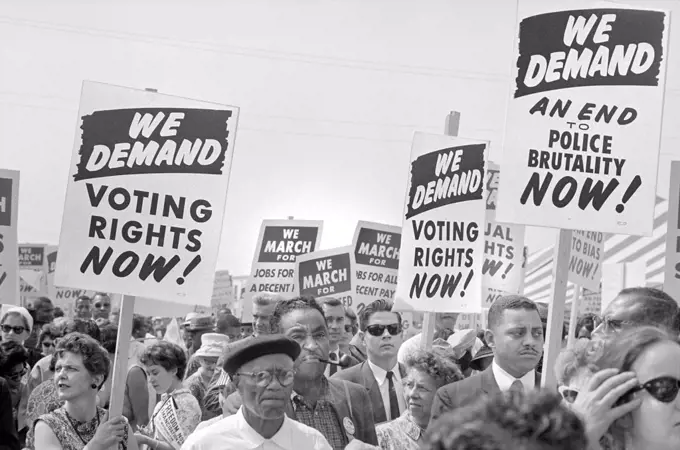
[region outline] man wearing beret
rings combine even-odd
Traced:
[[[329,338],[327,324],[321,307],[313,298],[304,296],[278,302],[271,319],[271,332],[283,334],[300,344],[302,350],[296,361],[293,391],[287,406],[287,413],[289,417],[315,428],[322,433],[334,450],[372,448],[378,444],[370,399],[364,387],[348,381],[335,379],[327,379],[324,374],[329,354]],[[239,392],[229,396],[227,401],[232,408],[240,403]]]
[[[224,370],[231,378],[243,400],[243,404],[236,414],[223,419],[190,435],[181,448],[185,450],[218,450],[275,449],[292,450],[296,449],[331,450],[330,445],[320,432],[308,426],[290,419],[286,414],[286,407],[293,389],[294,373],[294,363],[301,351],[299,344],[292,340],[283,336],[262,336],[233,343],[227,350],[224,366]]]

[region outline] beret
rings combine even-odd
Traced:
[[[284,354],[290,356],[294,362],[297,358],[301,351],[299,344],[290,338],[280,335],[262,335],[255,337],[251,337],[231,343],[226,346],[223,369],[228,375],[233,375],[245,364],[253,360],[263,356],[275,354]]]

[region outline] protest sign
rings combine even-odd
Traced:
[[[520,2],[518,36],[515,52],[514,82],[508,107],[504,148],[503,175],[500,184],[497,220],[502,222],[623,234],[650,235],[653,227],[657,172],[668,49],[669,14],[665,12],[649,9],[629,9],[625,7],[555,10],[551,2]]]
[[[78,125],[72,159],[60,239],[60,261],[56,270],[56,283],[61,286],[120,293],[183,303],[197,303],[209,305],[221,232],[239,108],[86,81],[82,91]]]
[[[19,280],[19,266],[17,257],[18,251],[18,208],[19,186],[19,171],[0,169],[0,304],[20,305]]]
[[[401,228],[396,226],[360,221],[354,233],[352,248],[353,267],[352,274],[353,297],[354,305],[350,304],[358,315],[365,305],[380,298],[387,300],[394,301],[394,295],[396,288],[399,263],[399,252],[401,244]]]
[[[569,269],[568,280],[576,285],[581,286],[593,291],[599,291],[601,279],[602,261],[604,253],[604,234],[600,232],[573,231],[572,236],[572,243],[569,264]]]
[[[486,181],[486,188],[487,192],[484,255],[484,261],[482,266],[483,282],[483,298],[488,298],[490,291],[500,291],[507,293],[517,294],[521,291],[524,275],[524,250],[525,227],[521,225],[500,223],[495,220],[496,203],[500,173],[499,167],[491,162],[487,162]]]
[[[253,295],[259,292],[270,292],[292,297],[295,290],[295,272],[296,260],[298,256],[318,250],[320,244],[323,221],[297,220],[264,220],[261,227],[251,268],[251,275],[248,287],[242,301],[242,321],[248,322],[252,320],[252,307],[251,302]]]
[[[666,243],[664,281],[663,290],[677,301],[680,301],[680,161],[672,161],[671,166],[670,181],[668,201],[668,217],[666,237]]]
[[[169,443],[174,450],[179,450],[186,438],[179,423],[179,419],[177,413],[177,407],[173,397],[169,396],[167,400],[162,405],[154,416],[155,418],[153,426],[157,428],[158,433],[163,437],[164,442]]]
[[[338,248],[318,251],[300,255],[296,258],[295,293],[304,296],[312,296],[316,298],[333,297],[341,301],[346,306],[352,306],[352,272],[351,255],[354,247],[347,246]]]
[[[18,252],[19,263],[20,269],[28,269],[41,271],[46,265],[45,255],[46,247],[44,244],[20,244]]]
[[[483,231],[485,216],[484,184],[485,154],[489,143],[448,136],[416,132],[413,139],[408,190],[406,196],[396,296],[418,310],[432,312],[481,312],[481,272],[484,255],[484,242]]]

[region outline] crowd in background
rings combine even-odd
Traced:
[[[515,449],[538,450],[605,449],[648,450],[680,448],[680,322],[677,303],[661,291],[646,287],[622,290],[600,317],[591,314],[580,317],[575,327],[576,344],[563,350],[554,368],[541,366],[548,308],[521,296],[504,296],[495,301],[488,312],[488,330],[456,329],[457,314],[437,314],[433,347],[423,350],[417,328],[405,331],[401,314],[386,300],[375,300],[356,313],[335,298],[286,298],[266,293],[256,295],[252,302],[253,323],[243,324],[226,307],[209,316],[193,313],[180,320],[134,316],[130,338],[122,417],[108,417],[119,317],[106,293],[76,299],[73,318],[68,318],[46,298],[36,298],[29,309],[15,306],[4,311],[0,323],[0,450],[107,449],[116,445],[125,449],[196,450],[250,448],[343,449],[380,448],[385,450],[446,449]],[[178,431],[171,439],[160,421],[170,404],[178,417]],[[554,370],[559,384],[557,391],[539,390],[542,370]]]

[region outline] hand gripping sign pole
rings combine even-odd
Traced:
[[[430,349],[432,345],[435,328],[436,313],[432,312],[426,312],[424,316],[420,345],[424,349]],[[444,134],[451,136],[458,136],[460,121],[460,112],[452,111],[446,117]]]

